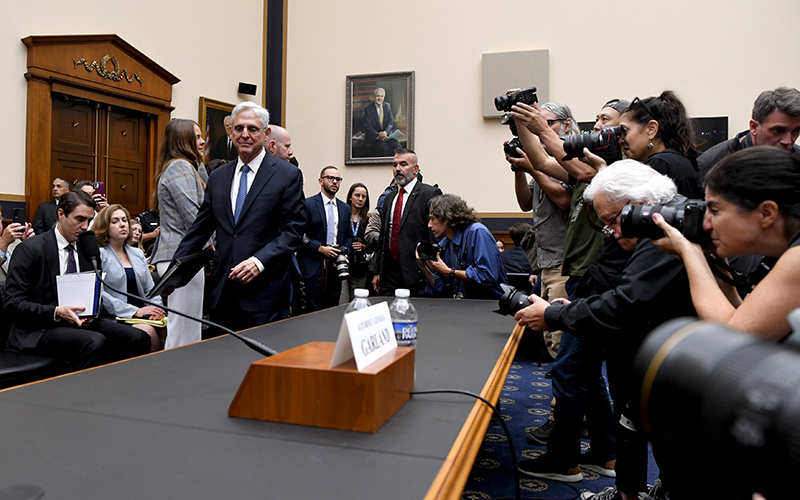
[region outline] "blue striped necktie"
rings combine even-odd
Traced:
[[[326,202],[327,206],[327,245],[331,246],[336,244],[334,231],[335,229],[335,216],[333,210],[333,200]]]
[[[240,179],[234,214],[234,223],[237,224],[247,195],[247,175],[250,170],[249,165],[244,165],[240,168],[242,173]]]

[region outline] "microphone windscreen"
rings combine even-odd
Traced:
[[[100,252],[99,245],[94,232],[90,230],[88,230],[81,233],[78,237],[77,247],[79,252],[84,258],[90,262],[94,259],[98,262],[100,262]]]

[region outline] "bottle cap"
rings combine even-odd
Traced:
[[[369,291],[366,289],[364,289],[359,288],[354,290],[354,296],[360,298],[365,298],[369,296]]]
[[[395,290],[395,297],[402,298],[408,298],[410,295],[410,290],[408,289],[403,289],[399,288]]]

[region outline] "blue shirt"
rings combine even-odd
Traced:
[[[427,284],[426,293],[440,296],[462,291],[466,299],[498,299],[503,293],[500,283],[507,283],[507,277],[500,253],[493,236],[486,226],[480,223],[472,223],[465,232],[459,231],[453,236],[452,240],[444,238],[438,242],[443,251],[442,257],[450,269],[464,270],[467,276],[473,283],[464,282],[456,278],[451,278],[434,273],[435,285],[433,289]],[[467,246],[463,254],[463,267],[461,264],[463,244]]]

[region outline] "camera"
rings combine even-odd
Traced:
[[[500,283],[503,293],[499,300],[499,309],[498,311],[500,314],[513,316],[520,310],[531,305],[532,303],[526,294],[507,284]]]
[[[336,268],[339,279],[345,279],[349,278],[349,266],[347,260],[347,255],[348,249],[344,246],[333,246],[333,248],[337,249],[341,252],[333,259],[336,266]]]
[[[500,116],[499,120],[502,125],[507,125],[509,128],[512,135],[516,137],[519,135],[515,120],[511,116],[509,113],[505,113]]]
[[[564,148],[566,155],[561,161],[566,161],[583,156],[583,149],[587,148],[593,153],[604,159],[608,165],[621,158],[621,153],[619,145],[619,138],[622,134],[622,128],[618,126],[609,126],[596,133],[560,137],[564,142]]]
[[[363,250],[359,251],[360,250],[354,250],[353,254],[353,258],[354,264],[363,264],[368,263],[367,252]],[[355,236],[357,237],[353,237],[353,243],[359,243],[366,244],[365,239]]]
[[[504,151],[508,156],[516,158],[521,158],[521,155],[517,152],[516,148],[524,149],[521,144],[519,137],[514,137],[504,145]]]
[[[688,239],[705,247],[711,243],[710,235],[703,229],[703,223],[706,207],[704,200],[690,199],[678,206],[657,205],[653,206],[643,205],[625,205],[620,215],[620,222],[622,235],[627,238],[646,238],[657,239],[664,236],[663,231],[656,226],[652,218],[653,213],[660,213],[668,224],[676,228]]]
[[[433,244],[429,242],[425,241],[420,241],[417,246],[417,253],[421,260],[436,260],[441,251],[441,247],[437,244]]]
[[[499,96],[494,99],[494,103],[497,110],[506,112],[510,111],[513,105],[520,103],[531,105],[539,101],[536,94],[537,88],[535,87],[530,87],[530,88],[519,90]]]
[[[681,473],[674,480],[685,481],[684,489],[707,483],[709,477],[736,477],[723,486],[738,498],[749,498],[756,490],[768,498],[790,498],[797,494],[793,476],[785,471],[800,470],[800,433],[796,427],[800,416],[800,352],[793,334],[783,343],[776,343],[718,324],[682,318],[665,323],[654,330],[644,341],[635,357],[631,373],[632,417],[638,417],[637,425],[667,457],[677,455]],[[727,490],[721,495],[718,482],[712,495],[703,498],[733,498]],[[800,310],[796,309],[788,317],[796,333]]]

